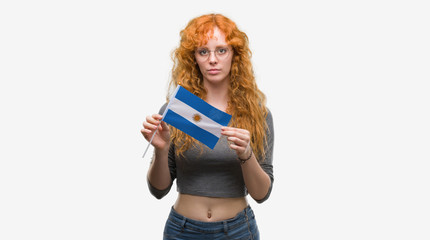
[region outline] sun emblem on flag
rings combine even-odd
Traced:
[[[196,113],[196,114],[193,115],[193,120],[196,122],[202,121],[200,120],[202,119],[200,115]]]

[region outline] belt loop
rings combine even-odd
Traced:
[[[227,221],[223,221],[224,231],[227,236],[228,233],[228,225]]]
[[[181,232],[183,232],[185,230],[186,218],[187,217],[182,216],[183,220],[182,218],[181,225]]]
[[[253,211],[251,207],[248,205],[248,207],[246,209],[246,215],[249,217],[253,218],[255,216]]]

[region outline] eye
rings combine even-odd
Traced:
[[[227,53],[228,49],[226,48],[219,48],[218,47],[217,52],[219,55],[223,55],[223,54]]]
[[[206,49],[198,49],[198,51],[197,51],[199,55],[204,56],[208,55],[209,51]]]

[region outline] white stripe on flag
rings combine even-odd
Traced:
[[[186,119],[190,122],[203,129],[211,133],[219,138],[221,137],[221,127],[223,126],[202,114],[198,111],[178,99],[174,98],[170,102],[169,106],[169,110],[170,110],[180,115]],[[194,115],[197,114],[201,117],[200,121],[195,121],[194,119]]]

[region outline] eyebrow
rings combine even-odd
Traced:
[[[227,48],[230,46],[228,45],[220,45],[216,46],[216,48]],[[197,47],[197,49],[208,49],[208,47],[206,46],[200,46],[202,47]]]

